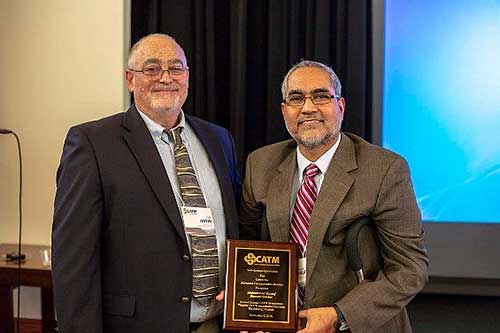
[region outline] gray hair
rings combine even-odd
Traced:
[[[154,33],[145,36],[138,40],[130,49],[128,55],[127,65],[130,69],[131,68],[133,60],[133,58],[136,52],[144,41],[153,38],[161,38],[174,41],[174,42],[178,44],[176,40],[172,37],[166,34],[158,33]]]
[[[332,84],[336,96],[339,97],[341,96],[341,87],[342,89],[341,83],[338,77],[331,67],[319,62],[307,60],[302,60],[291,68],[285,76],[282,82],[281,89],[283,99],[285,99],[288,88],[288,80],[290,75],[296,70],[300,68],[307,67],[311,67],[318,68],[326,72],[330,79],[330,83]]]

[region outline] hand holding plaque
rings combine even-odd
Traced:
[[[226,281],[226,290],[224,320],[224,330],[253,331],[295,332],[297,320],[296,296],[297,284],[297,251],[296,244],[272,242],[228,240],[228,259]]]

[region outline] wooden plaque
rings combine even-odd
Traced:
[[[287,243],[256,241],[228,240],[224,326],[224,330],[236,330],[286,332],[295,332],[297,320],[297,244]]]

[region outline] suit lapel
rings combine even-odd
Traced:
[[[238,238],[238,233],[236,228],[237,222],[237,213],[234,204],[233,188],[229,177],[231,173],[227,165],[223,152],[223,147],[213,131],[201,122],[185,114],[186,120],[196,134],[205,149],[214,169],[220,187],[224,210],[224,214],[226,221],[226,230],[228,238]]]
[[[156,148],[150,133],[135,107],[131,106],[126,113],[124,117],[122,134],[153,191],[177,232],[187,245],[184,227],[170,182],[159,154]]]
[[[269,187],[266,215],[270,234],[272,241],[289,242],[290,226],[290,202],[293,180],[297,168],[295,143],[292,150],[279,166],[275,177],[272,177]]]
[[[325,176],[315,205],[312,213],[307,248],[307,280],[309,281],[316,264],[320,250],[326,231],[342,202],[353,184],[354,179],[348,172],[357,168],[354,146],[350,138],[342,134],[341,142],[334,156],[331,161]]]

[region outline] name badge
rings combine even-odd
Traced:
[[[188,233],[195,232],[202,232],[206,234],[215,234],[215,227],[211,210],[210,208],[203,207],[199,207],[181,206],[181,212],[184,223],[185,228]]]
[[[298,283],[300,287],[305,287],[306,281],[306,259],[305,257],[303,258],[299,258],[298,263]]]

